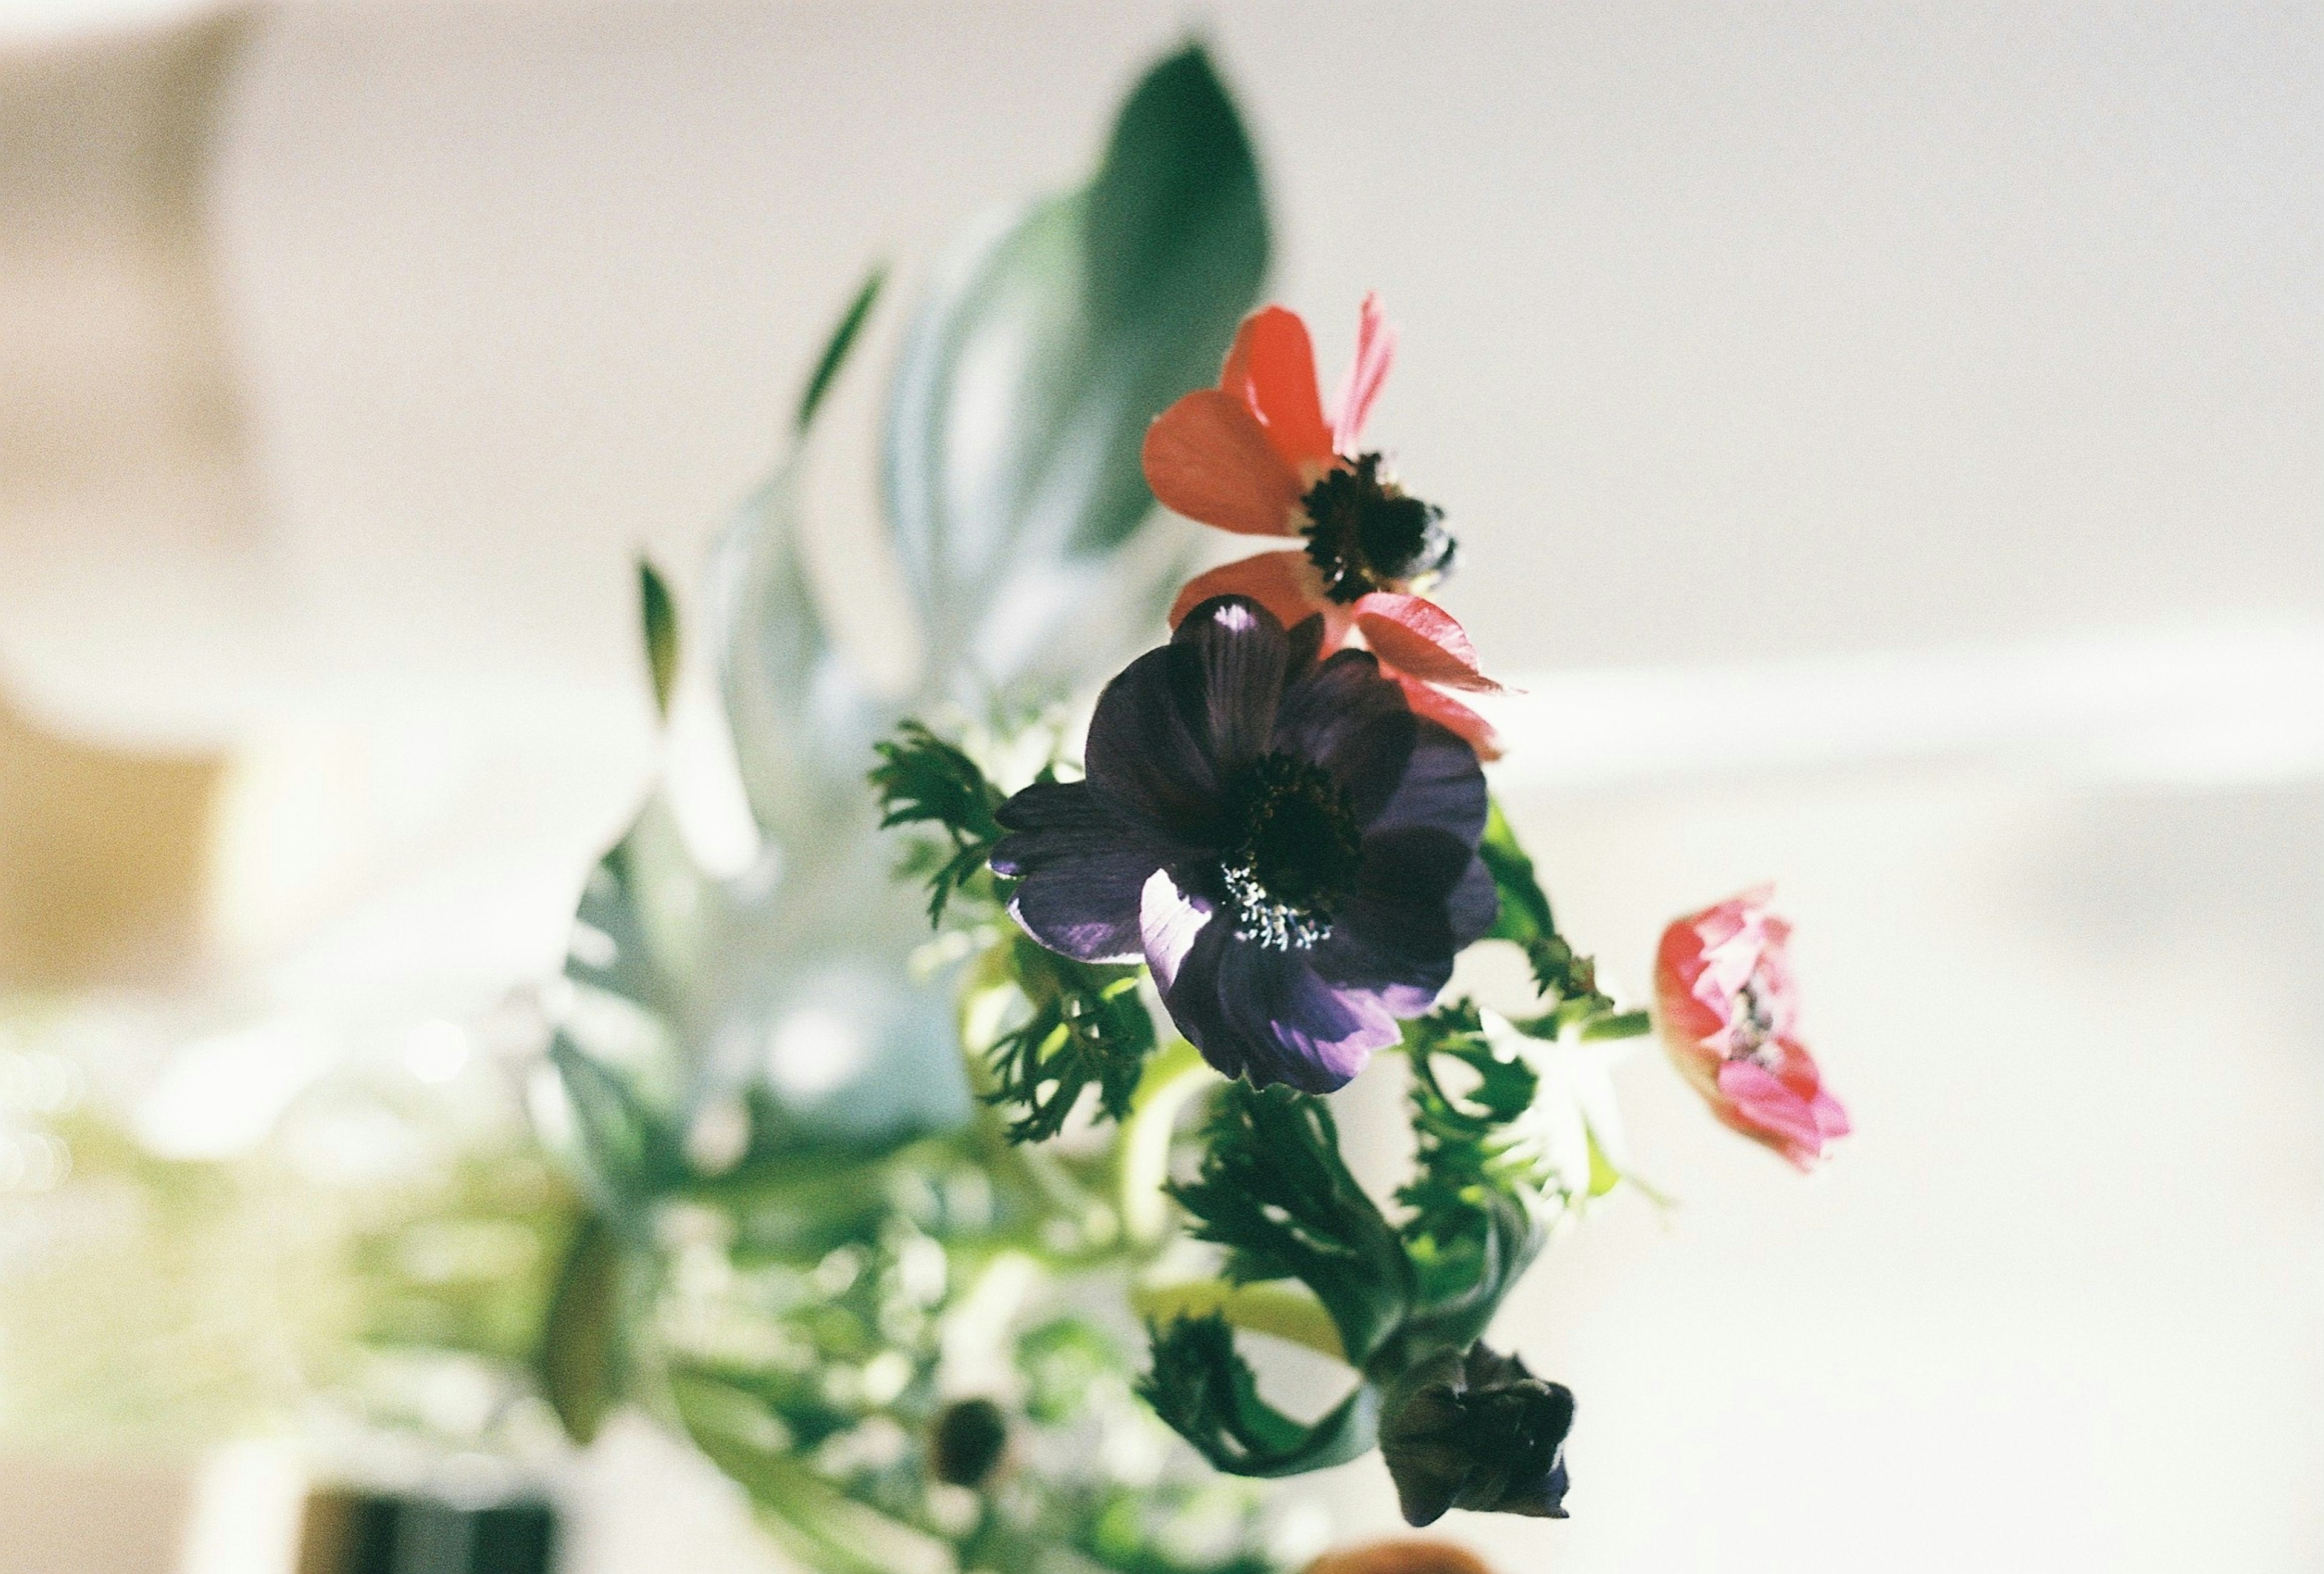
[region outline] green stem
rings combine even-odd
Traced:
[[[1120,1133],[1118,1155],[1118,1201],[1125,1231],[1131,1242],[1150,1245],[1161,1239],[1170,1220],[1165,1185],[1167,1179],[1171,1140],[1178,1115],[1189,1100],[1220,1079],[1189,1042],[1182,1038],[1174,1040],[1149,1057]]]

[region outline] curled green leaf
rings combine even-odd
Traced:
[[[1183,1318],[1154,1330],[1153,1367],[1139,1388],[1160,1417],[1219,1470],[1243,1477],[1277,1477],[1319,1469],[1355,1458],[1373,1446],[1378,1413],[1377,1395],[1370,1383],[1360,1385],[1323,1417],[1310,1425],[1287,1417],[1259,1396],[1255,1375],[1235,1348],[1233,1330],[1222,1317]]]

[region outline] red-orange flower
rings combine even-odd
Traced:
[[[1214,569],[1189,582],[1171,611],[1173,627],[1194,606],[1218,594],[1248,595],[1289,627],[1318,613],[1324,619],[1324,655],[1359,638],[1405,691],[1411,708],[1457,732],[1489,759],[1499,753],[1491,726],[1446,691],[1492,692],[1500,686],[1481,673],[1475,649],[1457,622],[1420,594],[1451,568],[1456,547],[1441,524],[1442,511],[1403,491],[1376,453],[1359,453],[1362,430],[1393,359],[1394,337],[1375,297],[1366,297],[1355,354],[1328,420],[1321,400],[1312,342],[1300,317],[1274,306],[1246,318],[1224,363],[1219,388],[1188,393],[1155,421],[1143,446],[1144,473],[1157,497],[1175,512],[1237,534],[1305,538],[1304,549],[1265,552]]]
[[[1443,1541],[1407,1539],[1373,1542],[1331,1553],[1309,1566],[1305,1574],[1492,1574],[1488,1565],[1467,1549]]]
[[[1763,886],[1672,923],[1663,935],[1655,972],[1658,1024],[1665,1045],[1676,1066],[1724,1124],[1776,1152],[1803,1171],[1812,1169],[1851,1128],[1844,1107],[1822,1084],[1819,1067],[1798,1036],[1796,989],[1788,956],[1789,923],[1768,911],[1770,890]]]

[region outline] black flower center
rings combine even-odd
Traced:
[[[1730,1043],[1727,1059],[1765,1061],[1768,1058],[1766,1048],[1774,1034],[1775,1023],[1772,1011],[1751,982],[1746,981],[1738,991],[1738,1013],[1730,1027]]]
[[[1379,589],[1404,589],[1415,581],[1450,573],[1458,544],[1442,525],[1443,510],[1406,493],[1395,482],[1380,477],[1380,454],[1361,455],[1351,467],[1335,467],[1318,481],[1303,500],[1308,555],[1322,575],[1330,598],[1345,604]]]
[[[1276,950],[1307,949],[1330,935],[1333,914],[1352,881],[1361,857],[1361,835],[1345,793],[1318,766],[1284,755],[1269,754],[1250,764],[1239,777],[1231,791],[1240,840],[1222,864],[1222,875],[1236,911],[1236,934]]]

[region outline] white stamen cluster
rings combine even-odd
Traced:
[[[1222,877],[1236,907],[1236,936],[1273,950],[1307,950],[1330,936],[1333,928],[1329,915],[1292,906],[1275,899],[1259,878],[1253,860],[1247,860],[1223,867]]]

